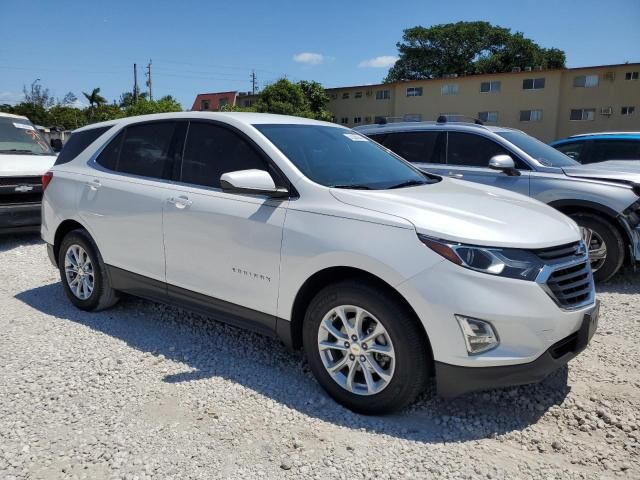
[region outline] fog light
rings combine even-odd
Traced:
[[[492,349],[499,345],[499,339],[497,333],[489,322],[459,315],[455,315],[462,331],[468,353],[471,355],[482,353]]]

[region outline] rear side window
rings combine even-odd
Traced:
[[[384,145],[391,150],[407,160],[416,163],[444,163],[446,132],[423,131],[421,132],[408,132],[392,133],[388,134],[384,140]]]
[[[96,162],[100,165],[110,170],[116,170],[121,148],[124,135],[124,131],[120,131],[116,136],[101,152],[96,159]]]
[[[105,126],[73,133],[72,134],[57,157],[55,163],[57,165],[68,163],[75,159],[79,155],[101,135],[111,128],[111,126]]]
[[[227,128],[210,123],[192,122],[189,126],[182,164],[180,177],[182,182],[209,187],[220,188],[220,178],[222,174],[234,171],[252,169],[269,170],[267,164],[255,148],[237,133]]]
[[[561,145],[556,146],[555,148],[566,155],[575,160],[582,163],[589,163],[585,161],[585,155],[584,155],[586,148],[585,149],[586,142],[582,141],[580,142],[575,142],[565,143]]]
[[[626,140],[595,140],[593,143],[592,152],[590,156],[590,162],[598,162],[610,160],[640,160],[640,141]]]

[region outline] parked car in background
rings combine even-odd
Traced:
[[[220,320],[279,337],[292,348],[303,347],[313,374],[330,395],[351,409],[366,413],[383,413],[411,403],[435,374],[439,394],[454,395],[474,390],[538,381],[585,349],[597,325],[598,309],[587,251],[576,223],[551,208],[519,194],[427,174],[363,136],[338,125],[301,118],[266,114],[183,112],[131,118],[83,127],[75,132],[47,177],[43,206],[42,236],[70,301],[82,310],[100,310],[116,303],[119,291],[190,308]]]
[[[564,139],[554,141],[550,145],[578,162],[582,164],[586,164],[602,162],[612,160],[619,161],[638,160],[640,166],[640,132],[604,132],[602,133],[595,133],[575,135]]]
[[[582,165],[569,157],[519,130],[469,123],[445,122],[418,122],[363,126],[356,129],[408,160],[423,170],[441,175],[506,189],[529,196],[548,204],[573,218],[581,228],[584,240],[587,244],[596,280],[604,281],[612,277],[620,268],[626,259],[632,264],[640,260],[640,168],[631,162],[627,165],[618,164],[610,168]],[[532,221],[530,230],[535,231],[536,225]]]
[[[37,231],[40,226],[41,216],[42,176],[53,164],[56,158],[54,153],[42,135],[26,117],[0,112],[0,233],[13,233],[27,231]]]

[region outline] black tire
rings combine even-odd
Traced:
[[[614,225],[609,221],[599,216],[589,213],[577,213],[570,216],[579,226],[591,229],[599,235],[606,246],[607,252],[607,257],[603,264],[594,273],[594,280],[597,282],[605,282],[615,275],[622,266],[625,256],[625,246],[624,241],[620,233]]]
[[[111,286],[103,260],[95,243],[86,230],[78,229],[70,232],[64,237],[60,245],[58,256],[58,265],[62,283],[66,294],[70,301],[79,309],[89,311],[99,311],[113,306],[119,300],[118,293]],[[82,299],[75,295],[72,291],[67,280],[65,270],[65,255],[71,245],[78,245],[86,252],[93,266],[93,271],[94,285],[90,295],[86,299]]]
[[[336,401],[353,411],[368,415],[385,414],[402,408],[412,403],[425,388],[432,369],[432,363],[426,336],[415,315],[396,299],[372,285],[349,281],[328,286],[319,292],[311,302],[306,312],[303,328],[303,344],[306,357],[311,370],[319,383]],[[327,313],[341,305],[351,305],[365,309],[381,321],[389,336],[395,350],[395,371],[387,386],[378,393],[364,396],[353,393],[338,384],[327,371],[323,363],[318,346],[318,333],[322,320]]]

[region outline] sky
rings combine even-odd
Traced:
[[[71,0],[18,2],[11,0],[0,0],[0,103],[20,102],[23,85],[29,85],[37,79],[58,98],[70,90],[82,100],[82,93],[99,86],[106,99],[112,100],[133,87],[133,64],[137,62],[139,84],[145,89],[144,69],[151,59],[154,98],[169,94],[174,95],[186,110],[190,108],[197,93],[251,89],[250,73],[255,70],[259,88],[284,76],[293,81],[304,79],[319,81],[326,87],[379,83],[396,57],[403,30],[417,25],[426,26],[445,23],[482,20],[523,33],[544,47],[556,47],[566,51],[568,67],[640,62],[640,0],[498,0],[414,1],[390,0],[304,2],[283,0],[226,2],[215,1],[107,0],[97,2]]]

